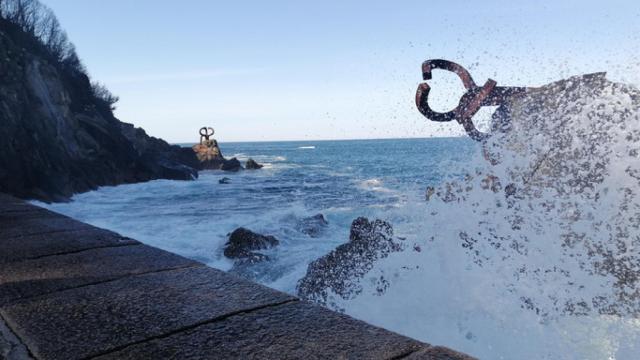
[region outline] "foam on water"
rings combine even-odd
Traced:
[[[550,94],[532,94],[533,102],[515,109],[511,131],[493,136],[485,151],[466,139],[393,140],[324,142],[313,151],[299,151],[306,143],[264,143],[222,144],[223,152],[272,164],[263,170],[233,174],[206,171],[194,182],[159,181],[101,189],[74,197],[73,203],[50,205],[53,209],[228,271],[233,264],[221,255],[227,233],[240,226],[278,237],[282,244],[266,253],[274,260],[256,269],[255,279],[267,285],[293,293],[308,264],[348,240],[350,222],[357,216],[385,219],[394,225],[396,235],[405,238],[405,250],[380,260],[361,282],[364,291],[347,298],[334,297],[333,306],[355,317],[434,344],[445,345],[485,359],[640,359],[639,284],[640,206],[637,191],[640,180],[640,126],[637,90],[610,84],[596,92],[571,88]],[[330,226],[316,238],[306,237],[295,229],[300,219],[321,212],[327,217]],[[424,201],[426,186],[434,186],[429,202]],[[223,176],[231,177],[231,184],[223,185],[216,181]],[[387,287],[380,289],[380,279],[385,279]]]
[[[578,84],[564,84],[547,93],[532,94],[532,100],[514,111],[515,122],[507,133],[495,135],[487,145],[489,157],[499,163],[491,165],[486,152],[479,151],[464,166],[470,177],[436,188],[428,204],[413,204],[403,207],[414,227],[407,232],[411,246],[380,261],[362,282],[365,291],[346,299],[334,296],[331,302],[351,315],[416,338],[448,346],[487,359],[640,359],[640,294],[638,288],[640,268],[640,200],[637,189],[640,184],[640,144],[639,91],[625,86],[606,83],[595,90]],[[380,278],[385,278],[389,284],[386,291],[380,291]]]
[[[425,184],[435,184],[446,170],[442,168],[439,159],[452,147],[464,149],[458,157],[467,156],[475,144],[465,139],[346,141],[324,142],[315,151],[299,151],[299,147],[307,144],[293,142],[220,144],[227,157],[237,156],[242,162],[250,157],[266,166],[261,170],[226,173],[219,171],[203,171],[197,180],[189,182],[160,180],[143,183],[100,188],[96,191],[76,195],[71,203],[46,205],[55,210],[89,223],[116,231],[149,244],[195,259],[224,270],[231,270],[234,263],[223,256],[222,250],[228,234],[241,225],[259,233],[275,235],[282,244],[268,252],[273,261],[254,269],[253,277],[264,284],[293,293],[297,282],[304,274],[309,263],[348,240],[350,222],[358,216],[389,217],[390,209],[398,209],[411,197],[422,199]],[[323,213],[330,224],[313,239],[296,228],[302,218]],[[218,184],[222,177],[231,178],[231,184]],[[388,156],[378,154],[382,147]]]

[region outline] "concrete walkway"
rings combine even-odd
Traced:
[[[0,359],[357,359],[471,359],[443,347],[434,347],[365,323],[187,259],[32,205],[0,193]]]

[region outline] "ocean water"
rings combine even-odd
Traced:
[[[407,219],[406,209],[413,204],[424,204],[425,187],[436,185],[452,174],[449,166],[469,158],[478,145],[467,138],[434,138],[430,139],[328,141],[220,143],[221,149],[226,158],[236,157],[243,162],[250,157],[264,165],[264,169],[234,173],[219,171],[203,171],[197,180],[191,182],[160,180],[145,183],[108,187],[75,196],[72,202],[48,205],[52,209],[97,226],[107,228],[157,247],[183,255],[224,270],[232,270],[233,262],[223,256],[222,252],[229,233],[239,227],[245,227],[259,233],[273,235],[281,241],[281,245],[265,253],[273,260],[252,270],[254,279],[279,290],[294,293],[297,280],[303,276],[309,263],[347,241],[351,222],[359,216],[385,219],[397,225],[396,232],[400,234],[413,229],[401,226]],[[329,223],[317,237],[311,237],[298,230],[301,219],[322,213]],[[230,184],[220,184],[219,179],[230,178]]]
[[[250,157],[265,165],[264,169],[233,174],[216,171],[202,172],[199,180],[188,182],[159,180],[146,183],[108,187],[75,196],[71,203],[46,205],[54,210],[224,270],[233,270],[233,264],[221,254],[228,233],[241,226],[277,237],[282,244],[266,252],[272,260],[243,274],[271,287],[293,293],[308,264],[348,240],[350,222],[358,216],[384,219],[393,224],[396,235],[405,239],[406,249],[377,262],[365,277],[357,280],[364,291],[345,298],[334,296],[330,306],[363,320],[430,343],[447,346],[484,359],[640,359],[640,328],[636,276],[623,286],[616,282],[621,267],[630,275],[640,272],[638,260],[640,202],[633,189],[638,187],[640,126],[636,112],[614,110],[618,107],[633,108],[626,97],[615,91],[604,94],[607,99],[583,99],[580,112],[545,118],[565,144],[555,143],[554,135],[539,137],[540,129],[521,128],[513,140],[495,139],[487,145],[502,157],[492,164],[480,145],[466,138],[250,143],[221,143],[223,154],[245,160]],[[322,212],[330,224],[318,237],[309,237],[298,230],[300,220]],[[575,129],[562,128],[577,118],[577,132],[589,134],[566,144]],[[585,153],[599,173],[594,176],[589,165],[575,159]],[[436,195],[426,202],[426,186],[436,187]],[[487,184],[492,177],[501,180],[495,192]],[[389,284],[381,293],[377,280],[384,276]],[[507,183],[517,189],[516,196],[506,196]],[[598,179],[587,186],[573,178]],[[230,184],[217,183],[223,176],[232,179]],[[610,274],[602,264],[616,264]],[[554,159],[550,169],[545,169],[547,159]],[[602,117],[585,115],[602,112]]]

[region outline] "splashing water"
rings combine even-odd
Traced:
[[[388,220],[402,239],[405,250],[377,261],[363,278],[353,280],[362,291],[343,298],[334,294],[328,303],[350,315],[430,343],[447,346],[486,359],[640,359],[640,296],[638,292],[640,207],[637,191],[640,180],[640,92],[632,87],[607,82],[602,76],[572,78],[532,92],[497,112],[489,141],[480,148],[465,139],[432,139],[319,142],[312,147],[307,143],[255,143],[222,145],[225,151],[244,160],[249,155],[267,165],[262,171],[233,174],[206,171],[194,182],[158,181],[104,188],[75,196],[72,203],[46,205],[58,211],[228,271],[234,264],[221,255],[227,234],[240,226],[277,237],[282,243],[268,254],[274,260],[255,269],[254,280],[291,293],[309,263],[347,240],[349,223],[358,216]],[[296,219],[322,212],[330,224],[317,238],[309,238],[296,230]],[[429,200],[425,203],[423,189],[427,183],[443,183],[427,191]],[[219,185],[220,176],[230,176],[231,184]]]
[[[638,286],[640,271],[640,200],[637,195],[640,182],[640,91],[629,86],[608,82],[602,74],[567,79],[532,92],[523,99],[514,100],[510,107],[496,114],[492,137],[464,168],[468,174],[464,180],[448,182],[438,188],[427,190],[428,203],[409,210],[416,226],[407,240],[411,246],[376,263],[373,270],[360,281],[364,291],[347,298],[333,297],[329,303],[357,317],[404,334],[489,359],[640,359],[640,293]],[[386,279],[389,285],[386,291],[380,291],[379,279]],[[499,119],[506,116],[512,120],[507,124]]]

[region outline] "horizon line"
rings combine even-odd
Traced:
[[[293,139],[281,140],[253,140],[231,141],[218,141],[221,143],[231,144],[234,143],[256,143],[279,142],[318,142],[341,141],[361,141],[384,140],[424,140],[436,138],[440,139],[453,138],[463,138],[469,136],[463,135],[446,135],[444,136],[408,137],[399,137],[377,138],[348,138],[326,139],[303,139],[297,140]],[[167,142],[172,145],[189,144],[195,144],[199,141],[174,142]]]

